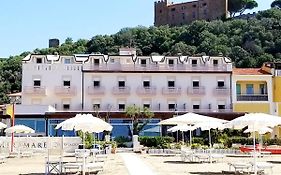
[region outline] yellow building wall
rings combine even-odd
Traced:
[[[235,103],[237,104],[233,104],[233,111],[236,112],[257,112],[266,113],[270,113],[270,104],[268,103]]]
[[[274,102],[281,102],[281,76],[277,76],[273,78],[273,84],[274,82],[273,89],[273,98]]]
[[[264,81],[237,81],[237,84],[240,84],[241,88],[241,94],[246,94],[246,85],[249,84],[253,84],[254,92],[254,93],[259,94],[260,92],[260,84],[265,84],[265,87],[267,87],[266,82]]]
[[[278,103],[277,107],[278,109],[278,115],[281,116],[281,103]]]

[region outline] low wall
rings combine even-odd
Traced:
[[[13,143],[14,150],[31,150],[34,152],[46,152],[48,148],[49,149],[63,149],[65,153],[66,152],[74,152],[74,150],[78,148],[78,145],[82,143],[82,141],[80,137],[14,137],[14,145]],[[0,137],[0,152],[6,152],[11,149],[11,137]]]

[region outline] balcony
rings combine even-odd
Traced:
[[[46,88],[41,86],[25,86],[23,89],[24,94],[30,95],[41,96],[39,95],[44,96],[46,95]]]
[[[115,86],[117,87],[113,87],[112,92],[114,95],[129,95],[130,93],[130,87],[126,86],[122,87]]]
[[[181,93],[181,88],[179,87],[164,87],[162,90],[162,94],[165,95],[180,95]]]
[[[230,94],[230,89],[225,87],[216,87],[214,90],[214,95],[225,96]]]
[[[189,95],[205,95],[205,87],[201,86],[199,87],[192,87],[188,88],[187,93]]]
[[[70,86],[72,87],[60,86],[56,86],[55,89],[55,93],[56,95],[67,96],[75,96],[76,94],[76,87]]]
[[[136,93],[139,95],[156,95],[156,87],[154,86],[146,87],[140,86],[139,88],[138,86]]]
[[[126,64],[114,63],[111,63],[107,64],[101,64],[98,66],[93,65],[89,64],[85,64],[83,67],[83,70],[94,71],[205,71],[203,72],[210,71],[219,71],[217,72],[224,71],[230,71],[231,69],[231,65],[219,65],[213,66],[215,65],[199,64],[195,65],[187,64],[175,64],[171,65],[167,64],[148,64],[144,65],[140,64]]]
[[[104,95],[105,93],[105,87],[101,86],[97,87],[93,86],[88,86],[88,94],[91,95]]]
[[[237,94],[237,101],[268,101],[268,94]]]

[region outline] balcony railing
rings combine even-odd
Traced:
[[[101,86],[97,87],[93,86],[88,86],[88,94],[91,95],[103,95],[105,92],[105,87]]]
[[[281,76],[281,70],[276,70],[276,76]]]
[[[72,87],[60,86],[56,86],[55,89],[55,94],[59,95],[68,96],[72,96],[76,95],[76,87],[70,86]]]
[[[237,101],[268,101],[268,94],[237,94]]]
[[[230,89],[225,87],[216,87],[214,90],[214,95],[229,95],[230,93]]]
[[[41,86],[25,86],[23,90],[24,94],[35,95],[44,95],[42,96],[46,95],[46,88]]]
[[[190,95],[205,95],[205,87],[201,86],[199,87],[192,87],[188,88],[187,92],[189,96]]]
[[[156,87],[154,86],[146,87],[140,86],[142,87],[138,87],[137,90],[137,94],[140,95],[156,95]]]
[[[162,90],[162,94],[165,95],[180,95],[181,93],[181,87],[163,87]]]
[[[228,65],[219,65],[213,66],[215,65],[198,64],[194,66],[195,65],[185,64],[175,64],[171,65],[167,64],[148,64],[144,65],[140,64],[127,64],[113,63],[110,63],[106,64],[102,64],[98,66],[93,65],[89,64],[85,64],[83,67],[84,70],[99,70],[104,71],[108,70],[113,71],[145,71],[143,70],[150,71],[205,71],[227,71],[232,69],[228,67],[230,66]]]
[[[130,87],[126,86],[122,87],[120,87],[116,86],[118,87],[113,87],[112,92],[114,95],[129,95],[130,93]]]

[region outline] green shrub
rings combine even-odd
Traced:
[[[204,138],[200,137],[193,137],[192,139],[192,143],[197,143],[201,145],[204,145]]]
[[[192,149],[197,149],[201,148],[201,144],[197,143],[193,143],[191,146]]]
[[[164,137],[157,136],[155,137],[146,136],[142,136],[140,137],[139,138],[140,144],[141,144],[147,147],[162,148],[160,149],[170,148],[170,144],[175,140],[173,139],[175,138],[166,136]]]
[[[117,147],[126,147],[128,146],[124,143],[129,142],[132,140],[128,137],[120,136],[119,137],[115,137],[114,141],[117,143]]]

